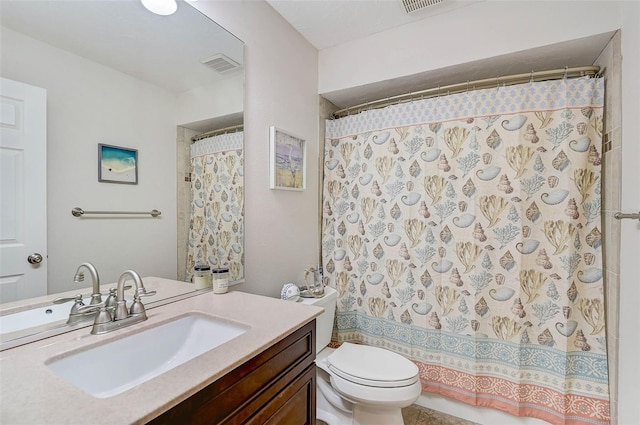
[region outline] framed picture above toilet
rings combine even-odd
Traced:
[[[306,141],[299,137],[271,125],[270,130],[270,188],[288,190],[301,191],[306,189]]]

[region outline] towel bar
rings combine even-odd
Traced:
[[[613,217],[619,220],[624,219],[628,219],[639,220],[640,222],[640,212],[636,213],[628,213],[616,212]]]
[[[102,214],[100,215],[109,214],[115,214],[136,215],[150,215],[155,218],[161,215],[161,212],[155,209],[149,212],[139,212],[117,211],[86,211],[78,207],[74,207],[71,212],[74,217],[80,217],[86,214]]]

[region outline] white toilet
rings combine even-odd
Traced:
[[[401,409],[410,405],[416,401],[421,393],[421,389],[417,366],[405,357],[385,349],[357,344],[344,343],[337,349],[328,348],[332,332],[338,292],[334,289],[326,286],[324,298],[304,298],[302,302],[324,308],[325,312],[316,319],[317,373],[317,418],[331,425],[404,425]]]

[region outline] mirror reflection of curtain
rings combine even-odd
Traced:
[[[537,417],[555,424],[578,423],[609,424],[609,405],[600,218],[601,154],[604,84],[602,79],[583,78],[541,82],[474,91],[397,105],[326,122],[322,249],[325,280],[339,292],[335,334],[338,343],[350,341],[388,348],[412,359],[420,367],[423,389],[476,405],[493,407],[516,415]]]
[[[230,282],[244,278],[244,246],[243,242],[244,226],[243,132],[239,131],[211,137],[194,142],[191,146],[191,213],[189,230],[187,260],[187,280],[191,280],[195,265],[209,265],[213,268],[228,267]]]

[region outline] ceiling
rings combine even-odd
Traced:
[[[404,10],[401,0],[265,0],[314,46],[319,50],[416,21],[442,14],[486,0],[446,0],[408,14]]]
[[[416,91],[494,77],[569,67],[578,67],[593,64],[614,34],[610,32],[509,54],[411,75],[351,88],[320,94],[339,108],[343,108]],[[405,14],[401,0],[265,0],[315,47],[320,50],[420,20],[439,16],[488,0],[448,0],[409,14]]]

